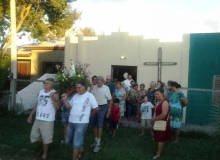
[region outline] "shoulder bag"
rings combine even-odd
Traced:
[[[167,123],[169,116],[169,115],[168,113],[167,120],[166,121],[162,120],[155,121],[153,128],[155,131],[165,131],[166,129]],[[156,114],[156,110],[155,108],[155,112]]]

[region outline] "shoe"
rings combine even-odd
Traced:
[[[158,159],[162,156],[155,156],[151,159]]]
[[[65,141],[63,140],[59,143],[63,145],[64,143],[65,145]]]
[[[102,148],[100,146],[96,145],[93,151],[94,152],[96,153],[100,151],[99,150]]]
[[[96,142],[94,142],[94,143],[89,146],[91,147],[95,147],[96,146]]]

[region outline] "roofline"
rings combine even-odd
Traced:
[[[64,50],[65,48],[65,46],[27,46],[25,47],[21,47],[28,50]]]
[[[17,57],[31,57],[32,53],[19,53],[18,52]]]

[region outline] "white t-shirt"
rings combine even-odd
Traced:
[[[70,101],[71,102],[69,102],[72,108],[71,109],[69,118],[69,122],[74,123],[89,123],[89,119],[91,111],[91,109],[97,108],[98,106],[97,102],[95,98],[91,93],[87,92],[82,95],[76,93]]]
[[[91,93],[95,96],[95,98],[97,101],[98,105],[102,105],[107,104],[107,101],[112,99],[112,98],[109,87],[103,84],[102,87],[98,87],[98,85],[95,85],[93,88]]]
[[[123,81],[127,89],[128,90],[132,89],[129,87],[131,87],[131,83],[132,79],[131,80],[127,79]]]
[[[36,119],[38,120],[49,121],[53,121],[55,120],[55,116],[56,110],[52,102],[50,95],[51,92],[55,92],[55,90],[51,90],[51,91],[47,93],[46,94],[44,89],[41,89],[38,98],[38,100],[36,112]]]
[[[141,119],[151,119],[152,117],[152,108],[154,107],[151,102],[146,102],[148,103],[142,103],[141,105],[141,109],[142,115]]]

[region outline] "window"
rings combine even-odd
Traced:
[[[214,75],[213,84],[213,89],[212,104],[214,106],[220,106],[220,75]]]
[[[58,65],[62,66],[63,63],[61,62],[43,62],[42,65],[41,75],[43,75],[47,73],[52,74],[56,74],[57,72],[57,70],[55,66]]]

